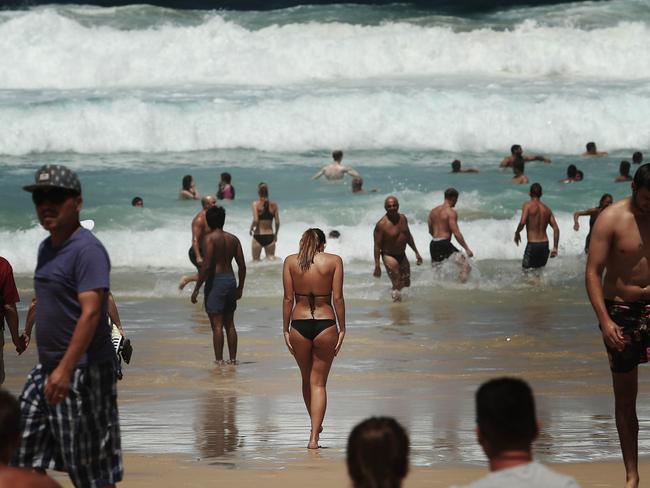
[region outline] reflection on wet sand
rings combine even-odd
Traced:
[[[196,417],[195,429],[196,435],[196,448],[203,457],[209,458],[220,457],[232,452],[243,445],[244,439],[239,433],[236,416],[237,406],[237,397],[235,392],[225,390],[212,390],[203,393],[202,397],[198,404],[199,412]]]

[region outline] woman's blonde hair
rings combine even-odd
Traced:
[[[319,250],[326,242],[326,237],[322,230],[318,228],[310,228],[304,232],[300,240],[298,258],[298,265],[303,271],[307,271],[313,263],[315,256]]]
[[[261,198],[265,198],[268,199],[268,186],[266,183],[262,182],[258,184],[258,194]]]

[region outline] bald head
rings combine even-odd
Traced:
[[[216,199],[214,196],[210,195],[205,195],[207,196],[202,197],[201,202],[203,209],[206,210],[212,207],[216,206]]]
[[[398,211],[399,209],[399,204],[398,199],[394,196],[388,196],[385,200],[384,206],[387,213],[393,213]]]

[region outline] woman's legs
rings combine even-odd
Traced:
[[[338,340],[337,326],[332,326],[320,333],[313,341],[312,358],[312,364],[310,380],[311,399],[310,403],[311,423],[311,433],[308,448],[313,449],[318,448],[318,440],[327,405],[327,400],[326,385],[329,373],[334,356],[335,347]]]
[[[275,241],[271,244],[270,244],[264,248],[267,259],[275,259],[275,251],[276,245]]]
[[[252,255],[253,261],[259,261],[261,255],[262,247],[257,240],[253,237],[251,247],[252,245]]]
[[[310,407],[311,401],[311,394],[310,381],[312,365],[312,353],[313,343],[309,340],[305,338],[296,330],[292,328],[290,331],[290,342],[294,350],[294,356],[300,369],[302,380],[302,391],[303,397],[308,414],[311,416],[311,411]]]

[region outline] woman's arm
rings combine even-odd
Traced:
[[[277,236],[279,231],[280,225],[279,207],[276,203],[274,207],[275,209],[274,213],[275,223],[275,237],[277,241]]]
[[[343,264],[341,257],[337,256],[336,268],[335,269],[332,286],[332,295],[335,312],[338,321],[339,335],[335,350],[335,355],[337,355],[342,345],[346,331],[345,304],[343,293],[343,279],[344,275]]]
[[[573,216],[574,222],[574,230],[577,231],[579,230],[579,223],[578,218],[582,216],[590,216],[590,217],[594,214],[600,209],[597,208],[586,209],[588,210],[579,211],[575,212]]]
[[[258,218],[259,218],[256,205],[256,202],[253,202],[251,206],[252,206],[253,220],[250,227],[249,232],[250,235],[253,235],[258,226]]]
[[[283,316],[283,333],[286,344],[291,354],[295,354],[291,345],[290,340],[289,323],[294,303],[294,294],[293,283],[289,267],[289,262],[290,257],[286,258],[284,262],[283,273],[283,287],[284,291],[282,308]]]

